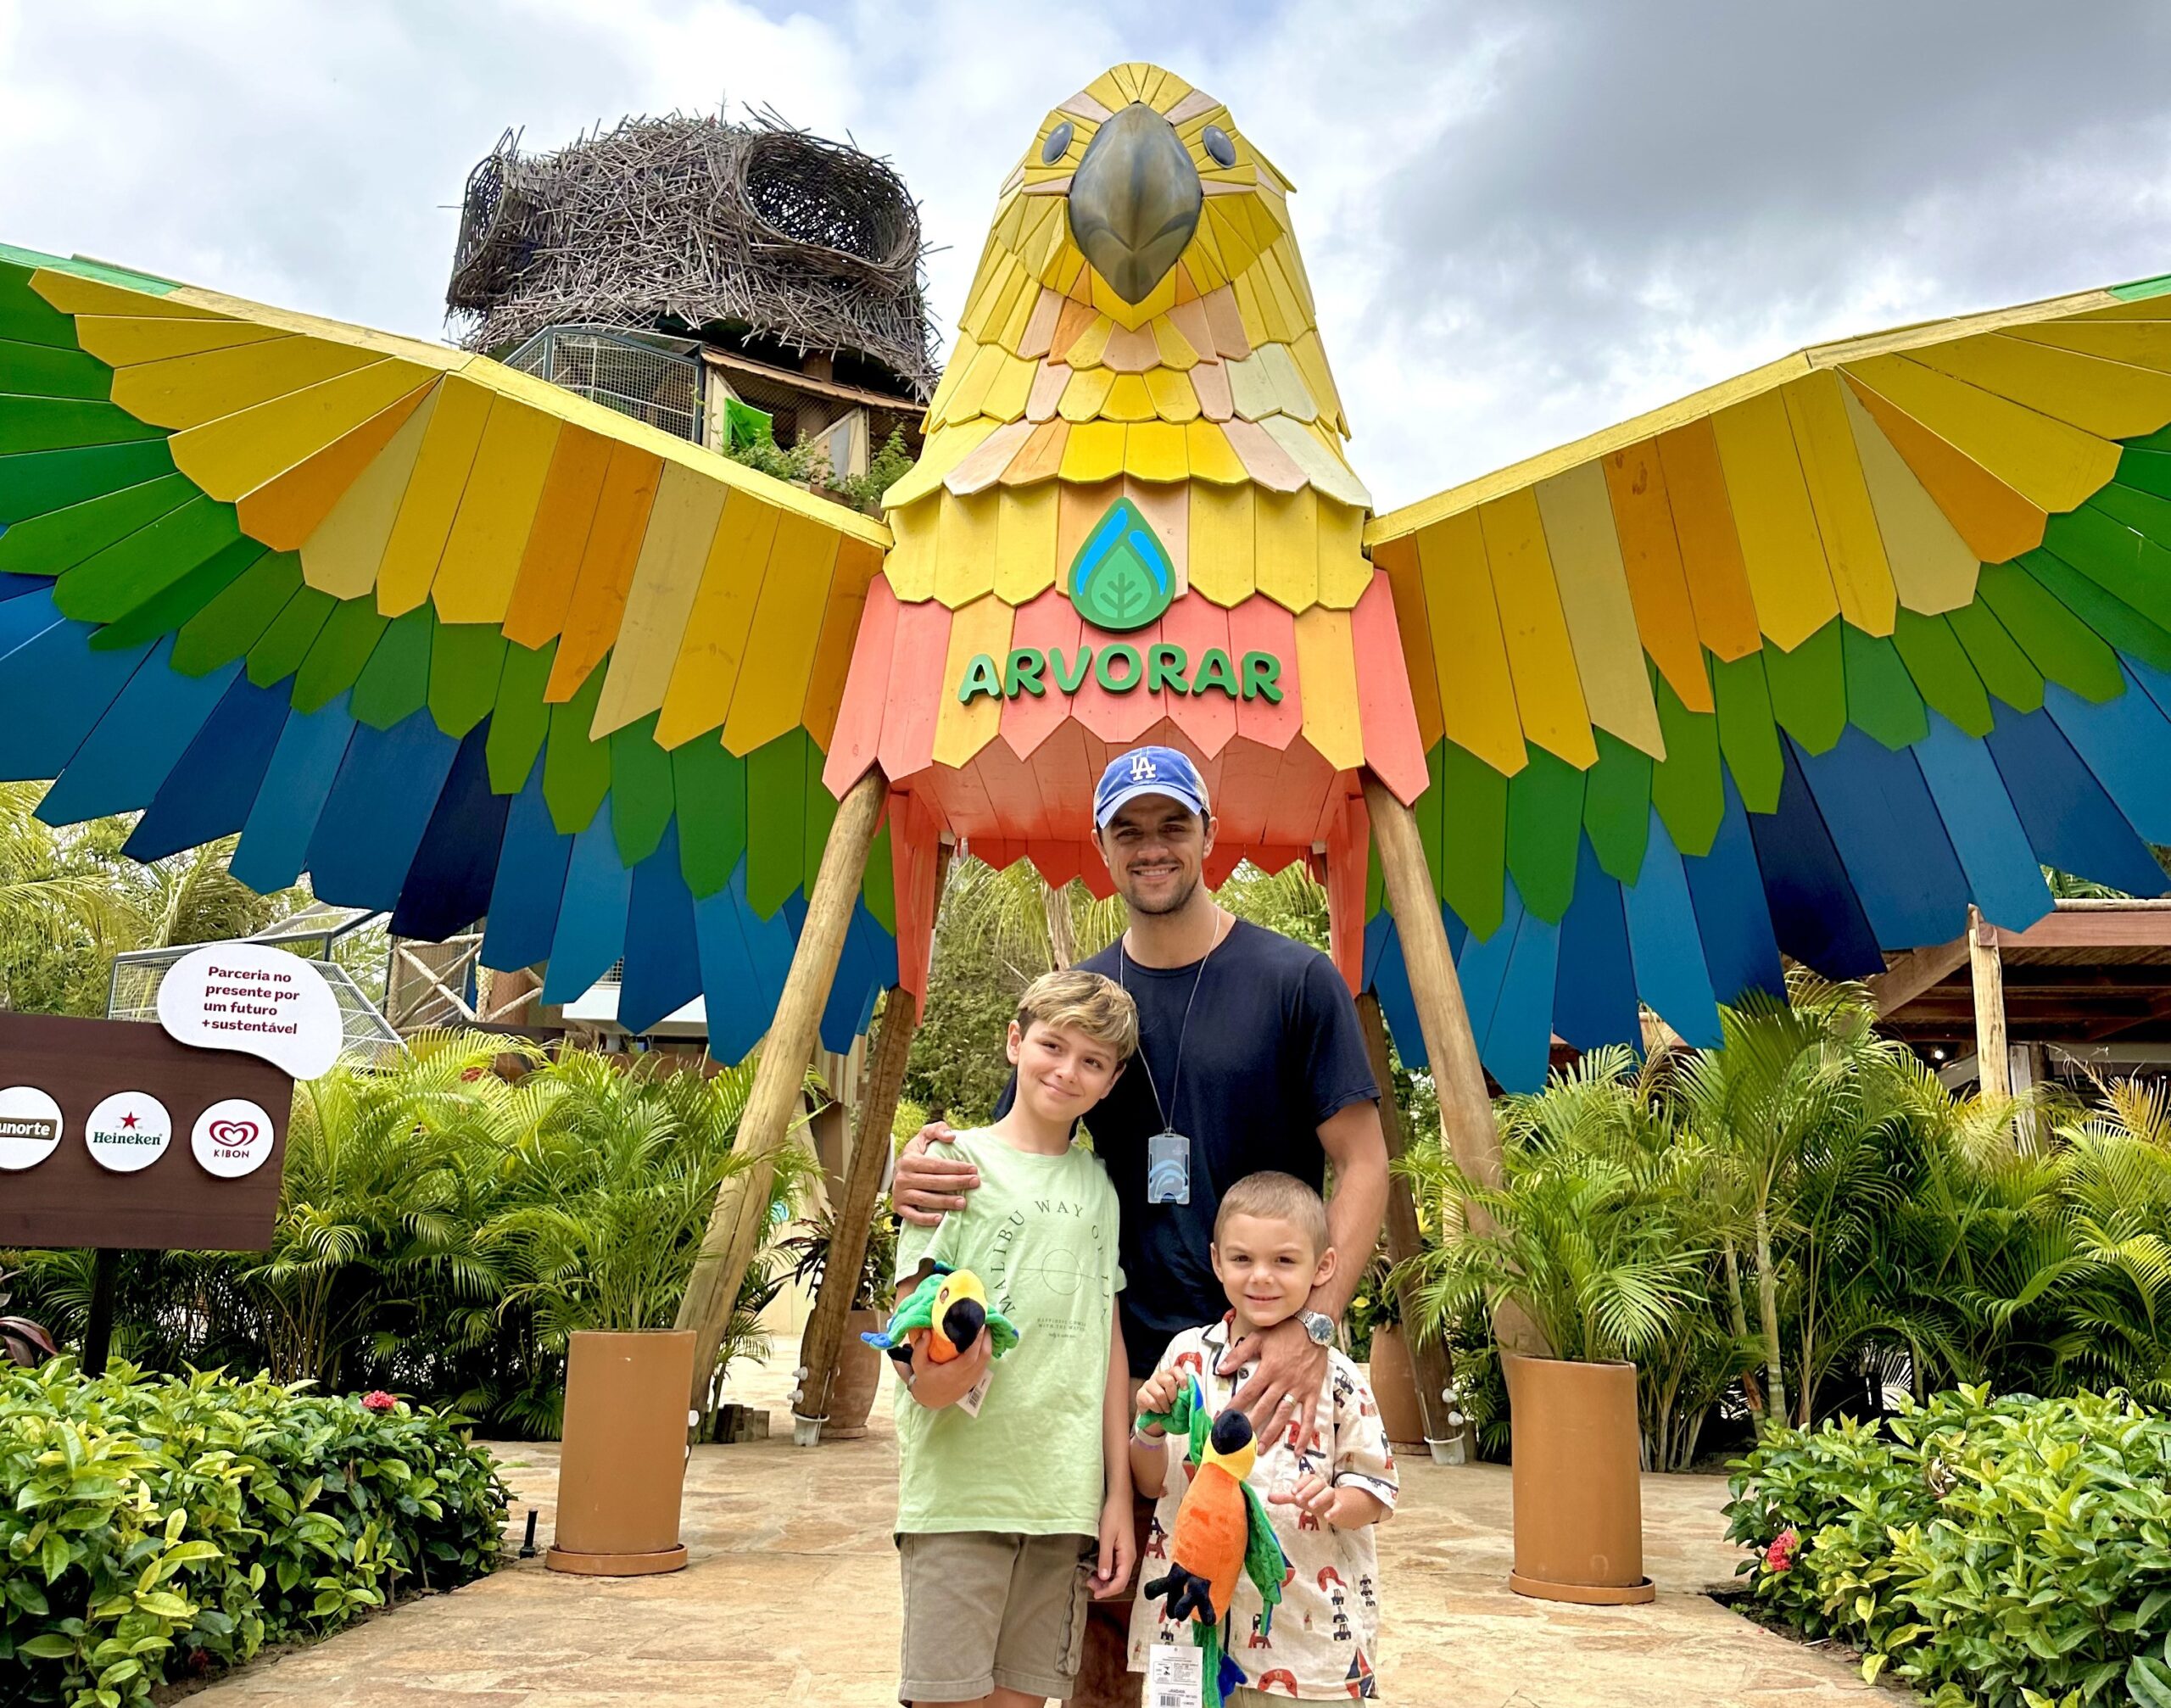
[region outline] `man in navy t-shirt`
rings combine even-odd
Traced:
[[[1236,917],[1215,903],[1201,877],[1216,831],[1203,779],[1185,754],[1157,745],[1112,760],[1095,794],[1096,840],[1130,918],[1121,940],[1080,964],[1116,980],[1135,996],[1141,1019],[1141,1053],[1086,1122],[1121,1202],[1124,1333],[1134,1374],[1143,1378],[1177,1331],[1219,1319],[1227,1305],[1208,1261],[1212,1230],[1222,1192],[1244,1175],[1274,1169],[1322,1187],[1326,1164],[1334,1164],[1329,1224],[1339,1264],[1303,1314],[1232,1349],[1223,1368],[1231,1372],[1257,1359],[1258,1371],[1235,1397],[1263,1437],[1286,1425],[1296,1394],[1315,1394],[1327,1371],[1327,1342],[1367,1268],[1384,1218],[1388,1168],[1376,1082],[1352,996],[1331,963],[1313,949]],[[946,1127],[925,1130],[899,1158],[892,1199],[907,1220],[931,1224],[979,1183],[970,1165],[936,1147]]]
[[[1106,767],[1094,800],[1097,843],[1130,913],[1119,942],[1081,964],[1119,980],[1135,997],[1141,1021],[1140,1052],[1086,1123],[1116,1189],[1121,1209],[1120,1258],[1128,1282],[1119,1300],[1132,1374],[1143,1379],[1178,1330],[1220,1320],[1227,1303],[1209,1265],[1212,1231],[1222,1192],[1247,1174],[1277,1169],[1319,1186],[1331,1160],[1336,1182],[1328,1216],[1338,1264],[1300,1314],[1231,1348],[1219,1369],[1231,1375],[1256,1360],[1257,1369],[1233,1396],[1264,1438],[1287,1428],[1299,1396],[1317,1395],[1328,1375],[1328,1343],[1373,1255],[1385,1213],[1388,1161],[1373,1076],[1353,1000],[1331,962],[1311,948],[1236,918],[1214,901],[1201,877],[1216,830],[1203,779],[1183,753],[1154,745],[1119,756]],[[898,1160],[891,1197],[904,1218],[926,1225],[963,1205],[978,1175],[940,1143],[949,1130],[940,1124],[922,1130]],[[1069,1708],[1125,1708],[1140,1702],[1142,1678],[1126,1671],[1127,1600],[1094,1601],[1085,1635],[1083,1667]]]

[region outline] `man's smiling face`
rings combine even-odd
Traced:
[[[1132,911],[1155,916],[1181,911],[1199,887],[1203,862],[1214,846],[1214,823],[1169,796],[1144,794],[1125,803],[1099,831],[1098,843],[1117,890]]]

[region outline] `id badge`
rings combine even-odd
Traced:
[[[1192,1643],[1175,1644],[1156,1643],[1150,1647],[1146,1689],[1146,1708],[1202,1708],[1203,1695],[1203,1650]]]
[[[1169,1130],[1149,1137],[1147,1203],[1189,1205],[1190,1200],[1191,1142],[1186,1136]]]

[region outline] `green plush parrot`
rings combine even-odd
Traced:
[[[950,1362],[970,1348],[984,1327],[991,1338],[991,1358],[998,1358],[1019,1342],[1019,1332],[1006,1317],[989,1305],[984,1285],[973,1271],[938,1264],[898,1306],[884,1331],[862,1334],[862,1340],[882,1349],[901,1365],[910,1365],[912,1355],[909,1336],[915,1329],[929,1331],[929,1358],[936,1365]]]
[[[1170,1532],[1169,1571],[1142,1587],[1149,1599],[1166,1596],[1169,1618],[1191,1621],[1194,1644],[1201,1649],[1205,1708],[1219,1708],[1226,1693],[1245,1683],[1240,1667],[1226,1656],[1226,1623],[1237,1577],[1248,1578],[1262,1599],[1261,1632],[1270,1629],[1273,1610],[1280,1602],[1289,1565],[1261,1499],[1246,1481],[1257,1457],[1256,1440],[1247,1415],[1232,1406],[1209,1420],[1204,1396],[1195,1375],[1180,1390],[1169,1412],[1141,1414],[1141,1423],[1154,1423],[1186,1439],[1192,1479]]]

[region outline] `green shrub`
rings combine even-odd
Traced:
[[[126,1365],[87,1381],[64,1359],[0,1375],[0,1671],[11,1677],[7,1702],[108,1708],[146,1703],[154,1685],[247,1660],[267,1642],[319,1636],[410,1588],[451,1588],[492,1571],[498,1559],[507,1496],[488,1454],[468,1442],[455,1419],[396,1403],[380,1413],[358,1400],[214,1374],[146,1378]]]
[[[2102,1700],[2171,1708],[2171,1420],[2144,1410],[2124,1395],[1989,1398],[1987,1388],[1973,1387],[1905,1406],[1879,1430],[1844,1421],[1813,1432],[1772,1428],[1730,1481],[1729,1538],[1758,1550],[1743,1566],[1760,1605],[1810,1637],[1833,1637],[1862,1649],[1867,1679],[1885,1671],[1930,1694],[1938,1708],[1980,1702],[1999,1708],[2071,1708]]]

